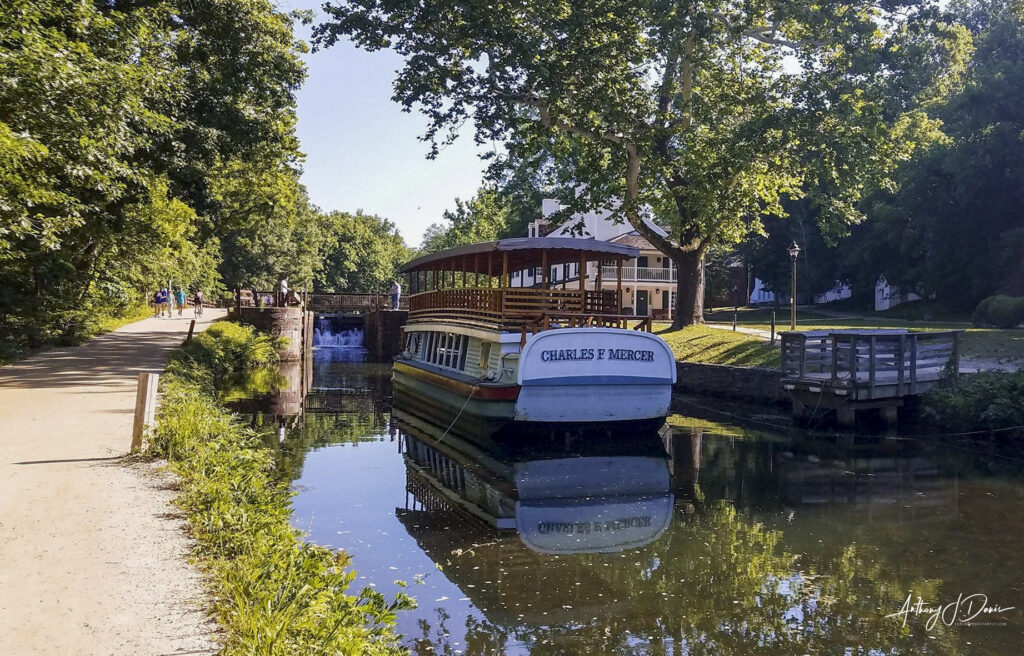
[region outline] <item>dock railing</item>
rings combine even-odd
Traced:
[[[845,391],[853,397],[866,399],[922,393],[935,384],[949,366],[955,374],[959,364],[959,331],[920,332],[914,333],[903,330],[875,330],[871,331],[831,331],[787,332],[782,334],[782,373],[784,382],[815,384]]]

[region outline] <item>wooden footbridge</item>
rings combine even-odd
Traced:
[[[898,410],[906,397],[924,393],[939,383],[944,375],[958,375],[960,331],[920,332],[897,330],[852,330],[788,332],[782,334],[782,385],[792,395],[794,416],[799,420],[807,419],[820,410],[835,410],[838,425],[849,427],[854,425],[857,411],[878,410],[886,424],[895,425]]]
[[[279,291],[269,291],[240,289],[236,291],[236,307],[301,307],[318,314],[363,315],[373,311],[392,309],[389,294],[375,293],[294,292],[286,300]],[[408,309],[408,299],[403,296],[400,300],[400,309]]]

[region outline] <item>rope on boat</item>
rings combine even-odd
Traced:
[[[474,395],[478,388],[478,383],[474,383],[461,409],[443,433],[433,444],[436,445],[447,435],[463,413],[473,395]]]

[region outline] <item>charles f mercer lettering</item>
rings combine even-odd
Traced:
[[[654,362],[654,350],[613,349],[573,348],[569,349],[546,350],[541,352],[540,357],[543,362],[560,361],[570,361],[601,360],[613,360],[643,361]]]

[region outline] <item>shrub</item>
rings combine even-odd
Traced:
[[[258,332],[251,327],[229,322],[216,322],[187,344],[172,357],[172,365],[179,366],[186,365],[190,368],[207,368],[213,375],[218,376],[275,363],[278,361],[277,351],[287,346],[287,338],[275,339]]]
[[[1000,328],[1013,328],[1024,323],[1024,297],[1013,297],[1002,295],[986,297],[977,306],[972,316],[972,323],[976,326],[994,326]]]
[[[954,432],[967,432],[980,430],[997,431],[1008,436],[1024,438],[1024,400],[1024,371],[1013,372],[988,371],[962,377],[956,381],[950,381],[929,392],[923,399],[922,414],[927,422]]]

